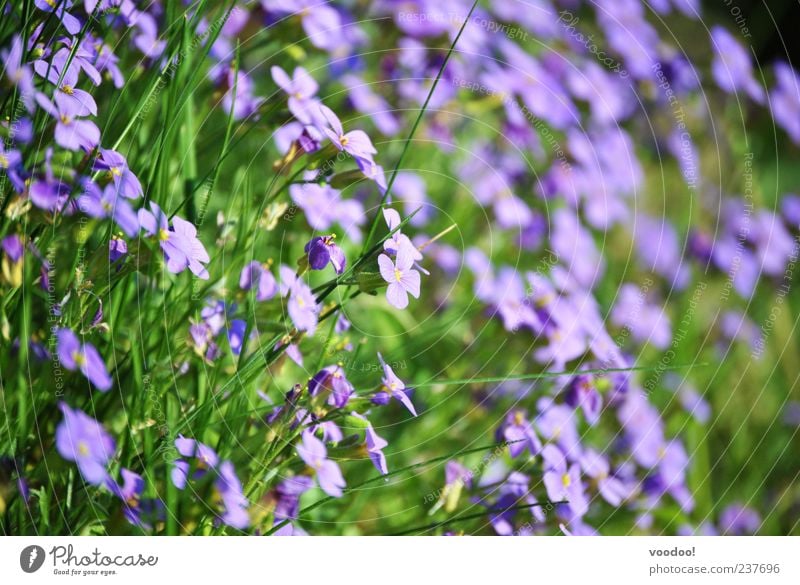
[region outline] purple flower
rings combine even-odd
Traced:
[[[327,450],[322,442],[314,436],[311,431],[307,430],[302,433],[302,441],[297,447],[297,453],[301,458],[315,473],[320,487],[324,492],[333,497],[341,497],[346,484],[339,467],[335,462],[327,458]]]
[[[214,485],[223,507],[223,512],[219,519],[226,525],[242,530],[247,528],[250,524],[250,520],[248,512],[249,503],[243,492],[242,484],[236,475],[233,464],[226,460],[221,463],[218,468],[218,476]]]
[[[318,0],[262,0],[261,4],[265,9],[285,14],[296,14],[300,16],[303,28],[311,43],[320,49],[331,50],[341,45],[342,37],[345,32],[342,28],[340,16],[336,9]]]
[[[761,526],[761,518],[757,511],[737,503],[730,505],[724,509],[720,515],[719,523],[720,533],[730,535],[748,535],[756,534]]]
[[[50,64],[43,60],[37,60],[34,64],[34,68],[37,74],[45,78],[51,83],[58,86],[54,98],[55,103],[60,112],[66,112],[73,116],[85,117],[86,116],[97,116],[97,107],[94,98],[87,92],[76,88],[79,80],[79,66],[75,60],[67,67],[70,51],[66,48],[61,48],[53,57]]]
[[[324,123],[320,115],[320,101],[314,98],[319,87],[317,83],[303,67],[297,67],[291,79],[282,68],[274,65],[271,69],[271,74],[274,81],[288,96],[288,106],[291,113],[303,124],[308,125],[312,124],[317,125]]]
[[[129,238],[137,235],[139,231],[139,220],[137,214],[126,200],[119,197],[117,188],[113,185],[107,185],[103,191],[93,182],[87,179],[84,184],[85,188],[84,194],[79,197],[78,206],[81,211],[94,218],[112,218]]]
[[[406,387],[403,381],[398,378],[391,367],[385,361],[379,352],[378,357],[383,369],[382,386],[382,392],[402,403],[412,414],[413,416],[417,416],[414,406],[406,392]]]
[[[414,250],[413,245],[402,245],[397,251],[397,255],[394,262],[385,254],[379,255],[378,260],[381,276],[388,284],[386,296],[389,303],[400,310],[408,307],[408,293],[418,299],[420,294],[420,275],[418,271],[413,269],[414,259]]]
[[[610,475],[610,465],[607,459],[597,452],[591,449],[586,449],[580,458],[580,465],[586,475],[595,480],[600,494],[611,506],[618,506],[632,495],[633,491],[630,486],[617,477]]]
[[[121,485],[109,477],[106,480],[106,485],[111,492],[113,494],[123,502],[123,514],[131,524],[145,528],[150,528],[150,525],[144,522],[142,518],[143,511],[150,511],[155,507],[156,501],[147,501],[143,502],[141,496],[145,487],[144,479],[138,474],[123,467],[120,472],[123,482]]]
[[[167,262],[167,269],[171,272],[177,274],[188,268],[194,274],[202,279],[208,279],[209,275],[204,265],[210,261],[208,254],[203,245],[196,236],[196,228],[189,222],[177,216],[173,217],[172,224],[172,229],[168,229],[168,218],[155,202],[150,202],[151,212],[145,209],[139,209],[138,214],[140,225],[148,235],[157,237]]]
[[[78,150],[82,148],[88,152],[98,145],[100,138],[100,132],[97,126],[91,121],[78,119],[82,114],[78,113],[81,107],[74,101],[64,101],[55,105],[42,94],[37,94],[35,98],[44,111],[56,119],[55,136],[56,143],[69,150]]]
[[[198,441],[180,435],[175,440],[175,448],[182,457],[194,459],[195,471],[193,478],[197,479],[205,475],[207,471],[216,469],[219,459],[217,453],[210,447]],[[188,479],[188,475],[191,466],[190,463],[182,459],[174,460],[174,466],[171,472],[171,479],[174,485],[179,489],[184,489]]]
[[[72,7],[73,2],[70,0],[34,0],[34,5],[41,10],[50,13],[54,13],[70,35],[77,35],[81,29],[81,25],[78,19],[66,11]]]
[[[257,301],[265,301],[273,298],[278,291],[277,283],[275,278],[269,270],[269,265],[265,264],[261,264],[256,261],[252,261],[243,268],[240,275],[239,285],[242,290],[251,290],[255,285],[256,289],[256,293],[255,297]]]
[[[770,95],[770,102],[774,118],[784,129],[795,144],[800,144],[800,77],[790,65],[784,62],[779,62],[775,66],[776,85]]]
[[[108,391],[112,385],[112,380],[107,371],[104,361],[94,346],[88,343],[81,344],[76,335],[70,329],[62,328],[57,331],[57,353],[61,365],[70,371],[80,370],[87,379],[97,388],[102,391]]]
[[[389,445],[387,441],[379,436],[374,430],[372,425],[366,417],[356,412],[352,412],[351,415],[363,421],[366,425],[365,434],[365,438],[366,448],[370,458],[378,471],[384,475],[388,474],[388,469],[385,455],[382,450]]]
[[[140,182],[134,173],[130,171],[125,157],[113,150],[100,148],[100,154],[94,164],[94,170],[107,171],[109,177],[115,186],[118,194],[126,198],[135,199],[143,195],[143,191]]]
[[[275,501],[275,507],[274,516],[276,523],[280,522],[287,519],[295,519],[298,517],[300,496],[313,487],[314,483],[313,479],[307,476],[299,475],[301,476],[290,477],[285,479],[278,484],[271,494],[271,496]]]
[[[373,91],[369,85],[355,75],[347,75],[341,80],[348,88],[350,100],[356,110],[370,117],[380,132],[388,137],[394,135],[400,130],[400,125],[397,119],[392,113],[392,108],[383,97]]]
[[[329,390],[331,393],[328,400],[328,403],[338,408],[344,407],[354,393],[354,388],[345,375],[341,365],[332,365],[324,368],[318,372],[309,380],[308,387],[310,396],[316,396],[323,390]]]
[[[306,244],[304,249],[307,254],[310,268],[317,270],[321,270],[325,268],[329,262],[333,266],[336,273],[343,274],[346,264],[346,259],[344,253],[341,249],[335,242],[335,235],[328,236],[318,236],[314,237]]]
[[[711,40],[715,55],[712,64],[712,74],[718,86],[726,92],[734,94],[740,91],[747,93],[754,101],[762,104],[765,100],[765,93],[763,88],[754,77],[750,53],[725,29],[719,25],[711,28]]]
[[[509,452],[512,458],[516,458],[527,449],[532,457],[537,454],[542,450],[542,445],[531,424],[527,421],[524,410],[514,410],[507,414],[504,422],[498,430],[497,435],[497,440],[509,442]]]
[[[296,277],[289,286],[288,312],[294,326],[300,331],[305,331],[308,335],[312,335],[316,329],[318,321],[318,316],[320,308],[311,290],[300,277]]]
[[[63,402],[58,405],[65,417],[56,429],[55,438],[56,449],[63,459],[75,462],[84,480],[93,485],[101,485],[109,478],[106,468],[109,461],[114,455],[116,447],[114,440],[97,421],[78,409],[72,409]]]
[[[109,241],[109,261],[113,263],[127,255],[128,251],[127,243],[121,238],[117,236],[113,236]]]
[[[22,62],[24,47],[22,39],[19,35],[15,35],[10,44],[10,48],[0,51],[0,59],[2,59],[4,66],[4,76],[14,85],[18,87],[24,104],[29,111],[33,111],[35,90],[32,73],[30,67]]]
[[[378,154],[367,134],[360,130],[355,130],[345,133],[341,122],[334,112],[329,107],[323,105],[319,108],[327,124],[321,128],[335,146],[341,151],[346,152],[358,160],[366,161],[373,165],[373,155]]]
[[[581,408],[587,421],[591,424],[595,424],[598,420],[603,404],[602,397],[597,388],[595,377],[590,374],[583,374],[575,377],[569,384],[565,401],[574,408]]]
[[[542,453],[545,468],[543,480],[549,498],[553,501],[566,500],[572,513],[580,518],[588,511],[588,503],[580,476],[580,466],[576,463],[568,468],[565,456],[556,446],[549,444],[543,448]]]
[[[366,221],[363,206],[359,201],[341,199],[340,192],[326,184],[310,183],[297,185],[292,185],[289,189],[290,195],[294,203],[302,209],[310,226],[314,229],[323,232],[329,230],[334,223],[338,223],[345,231],[349,239],[358,242],[362,239],[359,227]]]

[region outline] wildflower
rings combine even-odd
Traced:
[[[66,11],[71,8],[73,4],[72,0],[34,0],[34,5],[39,9],[46,12],[55,14],[60,22],[62,23],[69,34],[74,35],[78,34],[81,29],[80,21],[74,16]]]
[[[240,274],[239,286],[242,290],[249,291],[255,286],[256,290],[255,297],[257,301],[265,301],[273,298],[278,291],[277,283],[275,278],[269,270],[269,265],[265,264],[261,264],[256,261],[252,261],[243,268]]]
[[[332,365],[324,368],[312,377],[308,385],[309,395],[316,396],[323,390],[329,390],[331,393],[328,400],[329,404],[338,408],[344,407],[354,393],[354,388],[345,375],[341,365]]]
[[[571,511],[578,517],[582,516],[588,511],[588,502],[580,476],[580,466],[576,463],[568,468],[565,455],[555,445],[549,444],[542,449],[545,470],[543,480],[549,498],[553,501],[566,500]]]
[[[140,475],[130,470],[123,468],[119,471],[123,481],[122,485],[108,477],[105,484],[111,492],[123,502],[123,513],[126,519],[133,525],[149,529],[152,525],[143,518],[152,515],[160,508],[160,501],[151,499],[141,499],[146,484]]]
[[[756,103],[763,103],[765,99],[765,92],[754,76],[750,54],[727,30],[720,26],[714,26],[711,30],[711,40],[714,51],[714,58],[712,62],[712,74],[718,86],[726,92],[734,94],[740,91],[745,91]]]
[[[341,497],[342,491],[346,484],[339,467],[335,462],[327,458],[327,450],[324,444],[307,429],[302,435],[302,441],[297,447],[297,453],[301,458],[315,473],[320,487],[324,492],[333,497]]]
[[[303,124],[308,125],[322,122],[319,112],[321,103],[314,97],[319,87],[317,83],[303,67],[296,67],[291,79],[283,69],[274,65],[271,69],[272,78],[275,82],[288,96],[288,106],[291,113]]]
[[[386,296],[389,303],[400,310],[408,307],[408,293],[418,299],[420,294],[420,275],[418,271],[413,269],[415,248],[411,245],[401,245],[397,251],[397,256],[393,262],[386,254],[379,255],[378,260],[381,276],[388,284]]]
[[[91,121],[78,119],[85,114],[80,114],[81,106],[74,101],[63,101],[54,105],[42,94],[37,94],[36,98],[39,105],[50,115],[56,119],[55,134],[56,143],[69,150],[76,150],[83,149],[89,152],[98,145],[100,138],[100,132],[97,126]]]
[[[60,111],[69,112],[72,116],[97,116],[97,107],[94,98],[87,92],[76,87],[79,81],[79,68],[75,60],[67,67],[71,53],[67,48],[63,48],[56,52],[50,63],[40,59],[34,62],[34,69],[38,75],[45,78],[52,84],[57,86],[57,90],[54,96],[55,103]]]
[[[242,530],[247,528],[250,523],[248,511],[249,503],[243,492],[242,485],[235,472],[233,464],[226,460],[219,465],[217,478],[214,484],[215,490],[219,496],[223,507],[223,512],[220,518],[221,522],[229,526]]]
[[[19,35],[15,35],[11,41],[9,49],[3,49],[0,53],[0,57],[4,66],[3,74],[14,85],[19,89],[22,100],[28,110],[33,112],[35,90],[32,73],[30,67],[22,62],[24,47],[23,40]]]
[[[351,412],[352,415],[366,424],[365,433],[365,438],[366,448],[370,458],[376,468],[381,474],[386,475],[388,471],[386,458],[382,450],[389,445],[387,441],[381,437],[375,432],[373,427],[366,417],[356,412]]]
[[[92,181],[85,180],[85,193],[78,199],[78,208],[88,215],[95,218],[112,218],[129,238],[137,235],[139,231],[139,220],[137,214],[126,200],[119,197],[117,189],[112,185],[107,185],[103,191]]]
[[[730,535],[751,535],[756,534],[761,526],[761,516],[754,510],[738,503],[734,503],[726,507],[720,515],[719,521],[720,533]]]
[[[405,384],[395,373],[391,367],[384,360],[381,354],[377,354],[383,370],[381,393],[386,396],[385,402],[382,398],[378,398],[377,403],[388,403],[389,398],[394,398],[400,402],[411,412],[413,416],[417,416],[416,410],[407,393]]]
[[[216,469],[219,459],[217,453],[210,447],[198,441],[180,435],[175,440],[175,448],[182,457],[194,459],[195,468],[194,479],[202,477],[210,470]],[[174,485],[179,489],[184,489],[188,480],[191,464],[184,459],[178,459],[173,462],[174,466],[171,472],[171,479]]]
[[[125,157],[114,150],[99,148],[100,153],[94,164],[94,171],[106,171],[116,188],[118,194],[129,199],[135,199],[140,197],[143,193],[141,185],[137,177],[129,168]]]
[[[112,385],[112,380],[100,355],[94,346],[88,343],[81,344],[76,335],[70,329],[62,328],[57,331],[57,353],[61,365],[69,370],[80,370],[87,379],[97,388],[102,391],[108,391]]]
[[[358,160],[363,160],[373,164],[373,155],[378,154],[367,134],[360,130],[355,130],[345,133],[341,122],[334,112],[329,107],[322,105],[320,109],[326,123],[321,129],[328,137],[337,149],[346,152]]]
[[[78,409],[72,409],[63,402],[58,403],[64,417],[56,429],[55,440],[56,449],[63,459],[75,462],[84,480],[93,485],[102,485],[108,478],[106,467],[115,452],[116,446],[114,440],[97,421]]]
[[[527,421],[524,410],[515,410],[508,413],[503,424],[498,430],[497,435],[497,440],[509,442],[509,452],[512,458],[516,458],[520,455],[527,449],[532,457],[541,451],[542,445],[531,424]]]
[[[113,263],[127,255],[128,251],[127,243],[121,238],[117,236],[113,236],[109,241],[109,261]]]
[[[337,47],[341,42],[341,38],[344,33],[339,14],[334,8],[316,0],[300,0],[288,3],[284,0],[262,0],[261,4],[267,10],[272,10],[286,14],[295,14],[300,17],[304,31],[313,45],[322,49],[331,50]]]
[[[300,331],[304,331],[309,335],[313,335],[318,323],[318,315],[320,308],[311,290],[308,286],[301,278],[296,277],[289,288],[288,312],[294,326]]]
[[[335,235],[317,236],[312,238],[305,246],[305,250],[310,268],[317,270],[322,270],[330,262],[337,274],[343,274],[346,264],[346,259],[342,250],[335,243]]]
[[[208,279],[209,275],[204,264],[211,261],[203,245],[196,236],[196,228],[189,222],[177,216],[173,217],[172,224],[172,229],[169,229],[167,216],[154,201],[150,205],[152,212],[145,209],[138,210],[139,221],[142,227],[148,235],[157,237],[167,262],[167,269],[171,272],[177,274],[188,268],[194,274],[202,279]]]
[[[795,144],[800,144],[800,77],[790,65],[784,62],[779,62],[775,66],[776,85],[770,95],[770,100],[774,119],[784,129]]]

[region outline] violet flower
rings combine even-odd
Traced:
[[[291,78],[281,67],[273,66],[270,72],[275,83],[288,95],[288,108],[298,121],[306,125],[319,125],[324,123],[320,115],[320,101],[314,98],[319,88],[318,84],[308,72],[302,67],[297,67]]]
[[[386,254],[379,255],[378,260],[379,267],[382,278],[388,283],[386,298],[391,305],[401,310],[408,306],[408,293],[418,299],[420,294],[420,275],[418,271],[413,269],[415,248],[411,245],[401,245],[397,251],[397,256],[393,262]]]
[[[140,225],[148,235],[157,237],[167,262],[167,269],[171,272],[177,274],[188,268],[191,272],[200,278],[206,280],[210,277],[204,264],[210,261],[209,256],[203,245],[196,236],[196,228],[189,222],[177,216],[173,217],[171,230],[168,226],[168,218],[156,203],[151,201],[150,205],[152,212],[145,209],[139,209],[138,214]]]
[[[358,160],[362,160],[373,164],[373,155],[378,154],[367,134],[360,130],[355,130],[345,133],[341,122],[334,112],[328,107],[323,105],[319,108],[326,123],[321,129],[328,137],[337,149],[346,152]]]
[[[94,183],[87,179],[85,183],[85,190],[78,200],[78,206],[80,210],[90,216],[98,219],[111,218],[115,221],[127,236],[133,237],[139,233],[139,220],[137,214],[126,200],[119,197],[117,188],[113,185],[107,185],[103,191]]]
[[[277,281],[269,269],[269,265],[260,263],[256,261],[252,261],[243,268],[240,274],[239,287],[243,290],[248,291],[255,287],[256,291],[255,297],[257,301],[265,301],[273,298],[278,291]]]
[[[56,143],[69,150],[76,150],[83,149],[89,152],[98,145],[100,140],[100,132],[97,126],[91,121],[79,119],[84,114],[80,114],[82,106],[75,101],[62,99],[62,103],[53,104],[42,94],[37,94],[36,98],[39,105],[51,116],[56,119],[55,134]]]
[[[356,412],[352,412],[351,415],[363,421],[366,425],[365,432],[365,440],[366,448],[370,458],[378,471],[384,475],[388,474],[388,470],[386,458],[382,450],[389,445],[387,441],[379,436],[374,430],[372,425],[366,417]]]
[[[34,0],[34,5],[39,9],[45,12],[54,13],[58,19],[64,26],[68,33],[72,35],[77,35],[81,29],[81,25],[78,19],[66,11],[71,8],[74,3],[70,0]]]
[[[388,403],[388,398],[393,398],[401,402],[412,415],[417,416],[416,410],[407,393],[405,384],[395,373],[391,367],[384,360],[381,354],[378,352],[378,358],[383,369],[383,373],[381,390],[387,397],[386,402],[378,398],[377,403]]]
[[[78,409],[72,409],[62,401],[59,405],[64,417],[56,429],[55,438],[55,445],[58,452],[64,459],[75,462],[82,476],[86,482],[98,486],[103,484],[108,478],[107,465],[115,453],[116,445],[113,439],[97,421]]]
[[[315,236],[306,244],[304,249],[308,257],[309,268],[316,270],[322,270],[330,263],[337,274],[342,274],[346,266],[346,259],[344,253],[341,249],[335,242],[335,235],[326,236]]]
[[[588,511],[588,501],[586,497],[580,475],[580,466],[576,463],[568,468],[565,455],[555,446],[549,443],[543,448],[542,453],[545,469],[543,480],[549,498],[553,501],[567,500],[570,509],[576,516],[581,517]]]
[[[321,489],[331,497],[341,497],[346,484],[338,464],[327,458],[327,450],[324,444],[307,429],[302,435],[301,443],[296,447],[298,455],[316,474],[317,481]]]
[[[131,199],[136,199],[142,196],[143,192],[141,184],[135,174],[129,169],[126,158],[114,150],[99,148],[100,153],[94,164],[94,170],[99,171],[107,171],[108,176],[113,182],[119,195]]]
[[[97,388],[101,391],[109,391],[112,385],[112,380],[107,371],[104,361],[94,346],[88,343],[81,344],[76,335],[70,329],[62,328],[57,331],[57,354],[61,365],[70,371],[79,370]]]

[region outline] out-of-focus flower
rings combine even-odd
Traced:
[[[78,113],[81,107],[76,101],[65,101],[61,104],[57,103],[55,105],[42,94],[37,94],[36,99],[41,108],[56,120],[55,133],[56,143],[69,150],[76,150],[83,149],[89,152],[99,144],[100,132],[97,126],[92,121],[80,119],[83,114]]]
[[[86,180],[84,184],[84,193],[78,198],[78,206],[81,211],[92,217],[100,219],[105,218],[112,218],[127,236],[133,237],[139,233],[139,221],[137,213],[133,210],[128,201],[118,196],[118,190],[113,184],[107,185],[102,191],[92,180]]]
[[[248,291],[255,287],[256,291],[255,299],[259,301],[265,301],[273,298],[278,291],[277,283],[275,278],[269,269],[268,265],[261,264],[256,261],[252,261],[243,268],[240,275],[239,285],[242,290]]]
[[[105,483],[108,477],[107,466],[109,461],[114,455],[116,448],[114,440],[97,421],[78,409],[72,409],[62,401],[59,405],[64,417],[56,429],[55,440],[56,449],[63,459],[75,462],[84,480],[93,485],[101,485]]]
[[[763,88],[754,77],[751,58],[748,52],[727,30],[720,26],[713,26],[711,32],[711,40],[715,55],[712,64],[712,74],[717,85],[726,92],[734,94],[742,90],[758,103],[763,103],[765,99],[765,93]]]
[[[341,497],[346,484],[338,464],[327,458],[327,450],[324,444],[307,429],[302,435],[301,443],[296,446],[297,453],[306,464],[315,472],[320,488],[332,497]]]
[[[387,441],[381,437],[375,432],[373,427],[366,417],[356,412],[352,412],[351,415],[361,420],[366,424],[365,433],[365,438],[366,448],[370,458],[376,468],[381,474],[386,475],[388,472],[386,457],[382,450],[389,445]]]
[[[70,329],[62,328],[57,331],[57,353],[61,365],[69,370],[80,370],[85,377],[97,388],[102,391],[109,391],[112,385],[112,380],[107,371],[104,361],[94,346],[88,343],[81,344],[76,335]]]
[[[309,73],[302,67],[297,67],[291,78],[281,67],[273,66],[270,72],[275,83],[288,95],[288,106],[291,113],[303,124],[324,124],[320,114],[320,101],[314,97],[319,87],[317,83]]]

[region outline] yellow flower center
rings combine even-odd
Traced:
[[[64,114],[63,113],[60,117],[60,121],[64,124],[67,125],[71,123],[71,118],[68,116]]]
[[[568,488],[571,484],[571,480],[570,476],[566,473],[562,475],[562,484],[564,488]]]
[[[46,4],[50,6],[52,8],[56,8],[56,1],[54,0],[45,0]]]
[[[74,91],[73,87],[69,85],[63,85],[61,88],[62,91],[68,95],[73,95]]]
[[[0,155],[0,168],[8,168],[9,164],[9,160],[8,159],[5,155],[1,154]]]
[[[88,446],[85,441],[79,441],[78,444],[77,448],[79,455],[83,456],[87,456],[89,454],[89,450]]]
[[[81,352],[77,351],[73,351],[71,356],[78,367],[80,367],[84,365],[86,361],[84,356]]]
[[[160,229],[158,233],[158,236],[159,240],[163,241],[167,241],[169,238],[169,231],[165,229]]]
[[[118,167],[112,167],[109,169],[109,173],[113,176],[121,176],[122,174],[122,170]]]
[[[302,297],[298,297],[297,299],[297,303],[298,305],[301,309],[305,307],[307,305]]]
[[[515,427],[516,426],[522,426],[524,421],[524,416],[522,412],[516,412],[513,418]]]
[[[347,136],[343,135],[339,137],[340,143],[342,147],[346,146],[349,142],[349,140]]]
[[[400,282],[402,278],[402,274],[400,270],[396,268],[395,268],[394,272],[395,278],[397,282]]]

